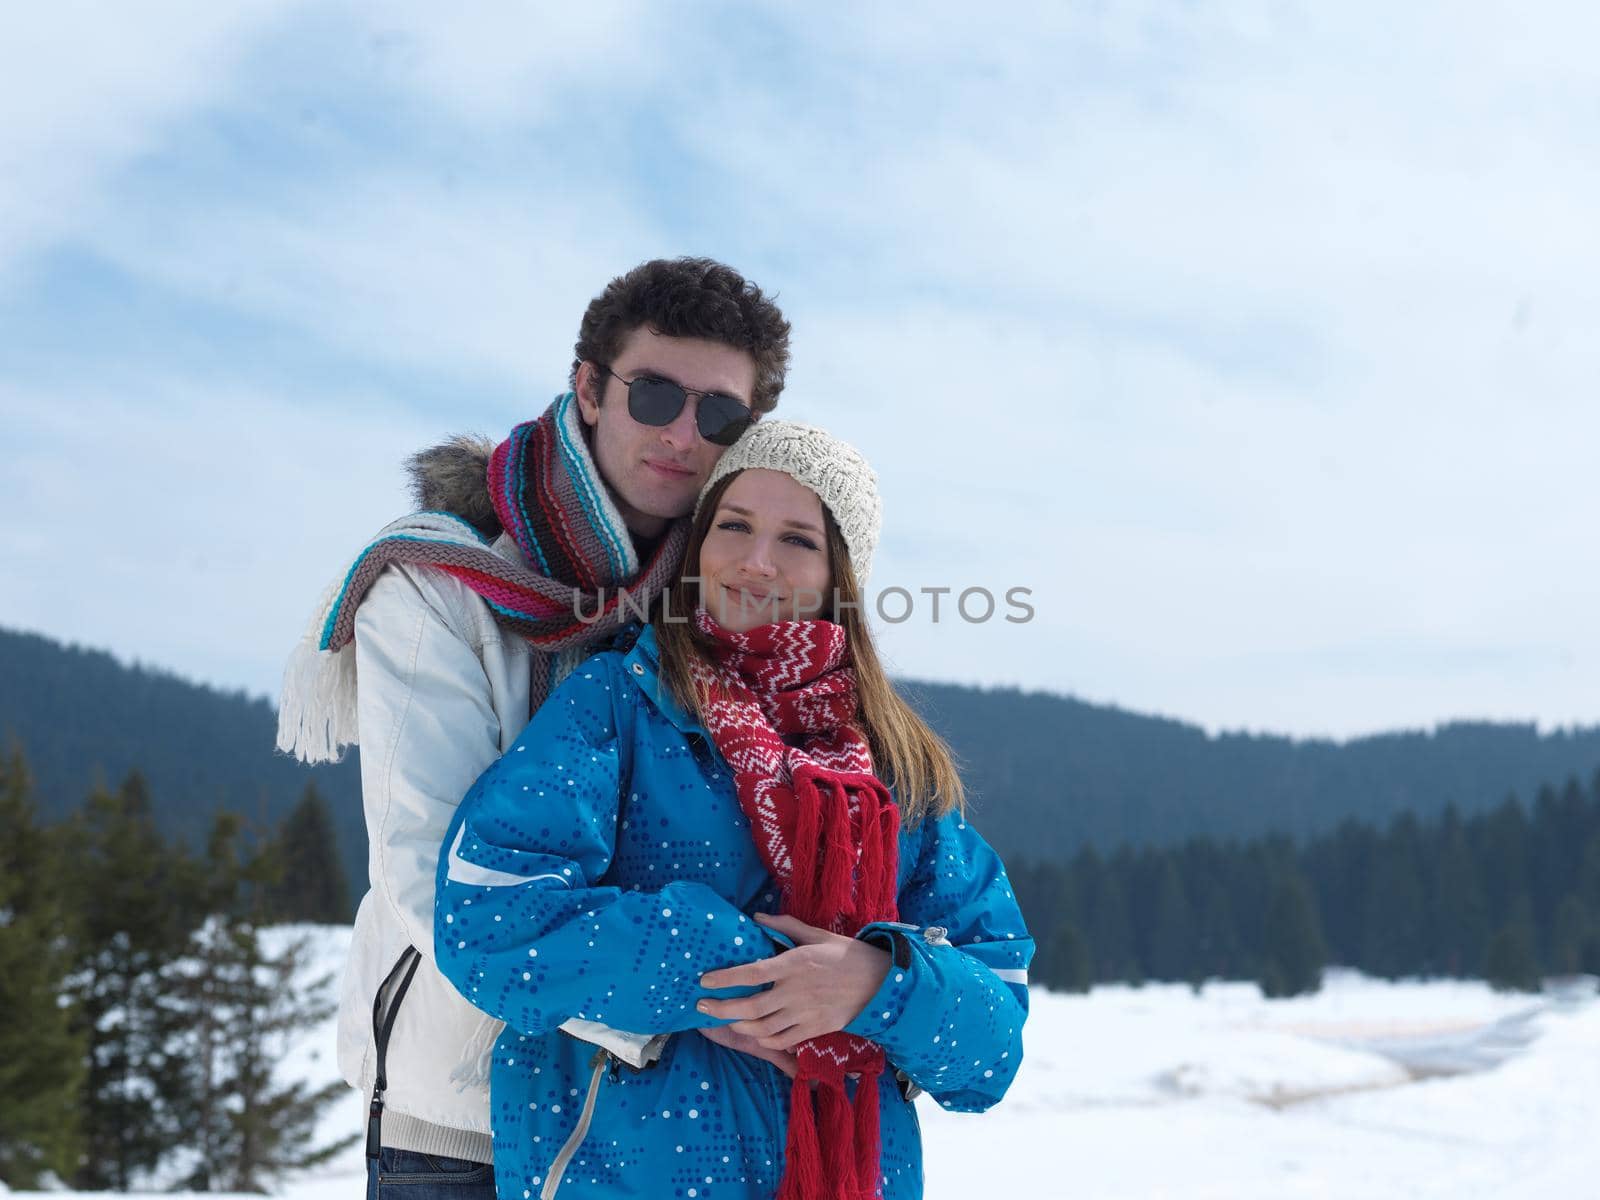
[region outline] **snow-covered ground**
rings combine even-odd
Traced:
[[[929,1197],[957,1197],[997,1183],[1033,1197],[1358,1198],[1580,1197],[1600,1195],[1600,1024],[1591,980],[1583,997],[1500,997],[1481,985],[1450,982],[1392,984],[1336,973],[1317,997],[1267,1003],[1248,985],[1212,985],[1198,998],[1181,986],[1100,989],[1085,998],[1034,993],[1023,1070],[1001,1108],[976,1119],[923,1110]],[[1469,1074],[1416,1076],[1450,1067],[1475,1068]]]
[[[1388,983],[1335,972],[1318,996],[1269,1003],[1251,984],[1208,985],[1198,996],[1182,985],[1102,988],[1085,997],[1034,992],[1023,1067],[1005,1103],[984,1116],[945,1114],[925,1098],[920,1103],[930,1200],[984,1195],[1132,1200],[1171,1197],[1237,1200],[1327,1197],[1528,1200],[1600,1196],[1600,1004],[1591,979],[1537,997],[1497,995],[1483,985],[1457,982]],[[360,1145],[280,1193],[287,1200],[351,1200],[365,1187]],[[332,1023],[286,1061],[286,1068],[319,1080],[335,1076]],[[364,1104],[353,1091],[329,1114],[326,1139],[363,1128]],[[337,970],[350,931],[317,929],[324,970]]]

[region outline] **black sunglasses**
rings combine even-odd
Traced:
[[[679,416],[691,395],[697,396],[696,425],[701,436],[709,442],[724,446],[733,445],[755,419],[750,409],[736,398],[722,393],[686,389],[671,381],[651,376],[640,376],[632,380],[625,379],[607,367],[602,367],[605,373],[627,385],[629,413],[634,420],[646,425],[659,427],[668,425]]]

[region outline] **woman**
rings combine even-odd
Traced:
[[[1000,1099],[1019,1065],[1031,944],[998,857],[962,818],[962,788],[946,747],[895,693],[879,663],[860,604],[881,519],[874,475],[855,450],[809,426],[771,420],[757,425],[718,461],[697,506],[683,573],[630,650],[600,653],[573,672],[461,804],[439,862],[436,950],[440,969],[477,1006],[507,1023],[492,1052],[491,1105],[498,1188],[502,1199],[633,1195],[714,1198],[919,1197],[921,1142],[909,1096],[924,1088],[946,1109],[980,1112]]]

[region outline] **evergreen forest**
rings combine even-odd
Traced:
[[[1094,983],[1156,980],[1255,979],[1269,996],[1316,991],[1324,965],[1336,964],[1381,977],[1483,977],[1499,988],[1536,990],[1546,975],[1600,975],[1600,771],[1585,788],[1575,776],[1560,787],[1542,786],[1528,806],[1513,795],[1492,809],[1465,818],[1451,806],[1434,819],[1404,814],[1381,826],[1350,818],[1329,832],[1300,843],[1281,834],[1235,842],[1197,836],[1175,846],[1116,849],[1107,856],[1087,846],[1066,862],[1013,860],[1007,871],[1037,944],[1032,978],[1053,988],[1083,992]]]
[[[332,978],[310,978],[309,939],[261,936],[268,924],[342,921],[349,902],[321,797],[309,789],[278,829],[255,829],[235,813],[219,812],[199,845],[161,834],[148,782],[135,772],[114,788],[95,788],[63,820],[40,822],[26,760],[16,750],[0,761],[0,1178],[13,1189],[48,1188],[265,1192],[286,1170],[319,1163],[349,1143],[314,1144],[317,1117],[345,1087],[340,1080],[319,1088],[275,1074],[286,1047],[333,1013]]]
[[[972,819],[1005,857],[1067,863],[1085,847],[1107,856],[1118,846],[1174,846],[1196,837],[1223,843],[1280,834],[1299,840],[1331,832],[1349,818],[1382,827],[1406,813],[1421,821],[1440,818],[1452,805],[1462,819],[1494,810],[1511,794],[1532,798],[1545,783],[1575,775],[1586,780],[1600,765],[1600,727],[1541,732],[1530,724],[1459,723],[1338,742],[1235,733],[1211,735],[1193,725],[1047,694],[903,681],[906,694],[955,750],[972,799]],[[365,888],[366,846],[357,751],[338,764],[308,768],[275,750],[275,713],[266,699],[204,687],[151,668],[125,665],[106,652],[63,645],[45,637],[0,629],[0,751],[14,743],[26,749],[41,815],[60,819],[88,793],[137,771],[148,781],[156,822],[165,835],[201,845],[218,810],[241,812],[262,826],[283,821],[310,783],[324,796],[353,905]]]

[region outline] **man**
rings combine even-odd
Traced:
[[[680,566],[694,500],[717,459],[751,421],[774,408],[787,369],[789,325],[769,298],[731,269],[707,259],[647,262],[610,283],[583,315],[568,393],[497,447],[462,438],[419,454],[409,463],[421,511],[386,527],[330,590],[285,672],[278,745],[309,762],[335,759],[344,745],[359,742],[371,885],[358,911],[340,1011],[339,1060],[345,1080],[372,1097],[368,1133],[369,1198],[396,1187],[442,1189],[458,1200],[493,1200],[487,1060],[501,1025],[474,1008],[438,973],[433,959],[434,869],[455,808],[476,778],[513,742],[554,685],[667,586]],[[578,1032],[605,1045],[615,1032],[592,1028]]]

